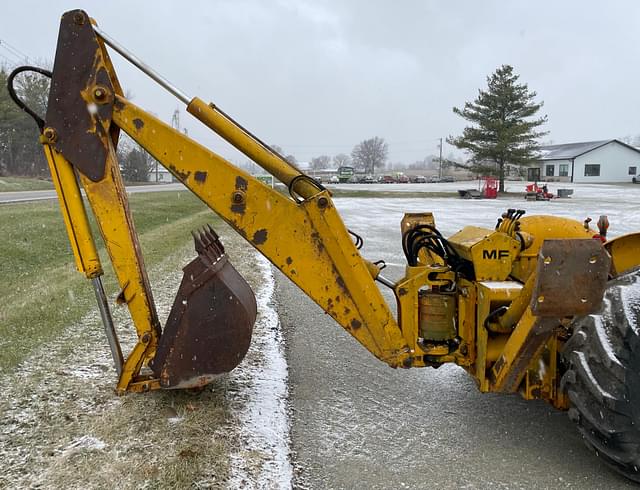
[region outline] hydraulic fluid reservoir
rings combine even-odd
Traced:
[[[456,297],[455,292],[447,292],[423,290],[419,292],[419,324],[420,336],[426,340],[441,341],[445,341],[455,338],[457,334],[455,319],[456,307]]]

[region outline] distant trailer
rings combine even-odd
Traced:
[[[339,180],[339,183],[348,183],[353,176],[354,176],[355,172],[354,168],[350,166],[343,166],[339,167],[337,172],[337,176]]]
[[[458,190],[459,196],[464,199],[479,199],[484,198],[482,194],[479,190],[475,189],[460,189],[462,190]]]

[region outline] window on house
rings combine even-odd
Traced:
[[[600,176],[600,164],[585,164],[584,171],[584,176]]]
[[[562,177],[567,177],[568,175],[568,164],[560,164],[559,167],[559,176]]]
[[[546,165],[546,171],[545,175],[548,177],[553,177],[554,175],[554,170],[555,166],[553,165]]]
[[[628,169],[628,174],[631,175],[636,175],[637,173],[637,167],[635,166],[630,166]]]

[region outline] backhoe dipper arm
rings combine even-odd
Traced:
[[[322,188],[218,109],[197,98],[190,99],[170,85],[94,26],[85,12],[78,10],[64,13],[62,19],[43,140],[53,170],[70,165],[77,171],[98,224],[122,290],[120,297],[128,305],[140,340],[127,359],[118,387],[121,392],[137,382],[139,390],[154,388],[153,380],[137,376],[141,367],[153,358],[161,331],[116,157],[117,134],[121,128],[277,267],[372,353],[391,366],[403,366],[411,356],[410,349],[374,280],[379,270],[360,256],[327,191]],[[294,198],[286,197],[133,104],[124,97],[104,44],[111,46],[188,104],[188,111],[288,186]],[[70,230],[85,240],[92,240],[87,230],[80,233],[75,223],[81,221],[84,211],[80,200],[69,214]]]

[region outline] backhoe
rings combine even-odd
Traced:
[[[196,258],[184,267],[184,275],[166,325],[160,326],[118,163],[116,151],[120,132],[124,131],[254,247],[378,359],[394,368],[436,367],[453,362],[469,372],[482,392],[520,393],[525,399],[544,399],[558,409],[568,410],[589,446],[617,471],[640,482],[640,232],[606,240],[608,221],[603,215],[594,230],[585,222],[550,216],[524,216],[524,210],[507,209],[492,230],[469,225],[446,239],[438,230],[431,212],[406,214],[400,225],[406,265],[404,278],[394,282],[382,276],[383,262],[369,261],[358,252],[363,238],[347,229],[333,203],[330,191],[305,174],[213,104],[181,92],[100,29],[84,11],[74,10],[62,16],[53,72],[29,66],[16,69],[9,78],[9,91],[16,102],[36,120],[78,270],[92,281],[118,377],[117,393],[201,387],[239,365],[248,348],[256,315],[256,301],[249,286],[230,263],[213,228],[194,231]],[[185,104],[188,112],[263,168],[286,187],[287,193],[271,188],[125,98],[106,47],[119,53]],[[127,306],[137,333],[137,345],[123,355],[101,280],[103,270],[86,213],[92,211],[121,288],[116,301]],[[47,113],[42,117],[24,105],[13,89],[15,75],[30,69],[52,78]],[[381,289],[388,289],[396,299],[398,315],[393,315]]]

